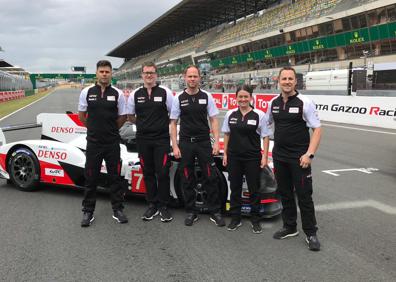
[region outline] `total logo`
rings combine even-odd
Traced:
[[[232,109],[237,108],[237,103],[236,96],[235,94],[231,94],[227,97],[229,97],[229,102],[228,100],[229,106],[228,104],[228,109]]]
[[[268,107],[268,101],[266,101],[263,99],[258,98],[257,100],[256,107],[257,108],[263,111],[264,112],[266,112]]]
[[[274,94],[258,94],[254,97],[256,97],[256,102],[255,104],[256,108],[266,113],[269,106],[270,101],[275,97],[278,95]]]
[[[46,168],[45,169],[45,175],[61,177],[64,177],[64,170],[60,169]]]
[[[222,94],[214,93],[216,94],[212,94],[213,99],[217,108],[221,109],[222,107]]]
[[[223,95],[222,100],[222,107],[223,109],[227,109],[228,107],[228,95]]]
[[[220,98],[213,96],[214,101],[216,105],[221,104],[221,102]]]

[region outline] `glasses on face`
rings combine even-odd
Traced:
[[[143,75],[154,75],[157,73],[155,72],[142,72]]]

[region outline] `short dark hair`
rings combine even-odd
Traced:
[[[106,60],[102,60],[98,61],[96,65],[97,69],[100,67],[110,67],[110,69],[112,69],[112,65],[111,65],[110,61]]]
[[[243,90],[249,93],[251,97],[253,93],[253,88],[252,86],[247,84],[243,84],[243,85],[238,86],[236,91],[236,95],[241,91]]]
[[[279,80],[280,77],[282,72],[286,70],[289,70],[294,72],[295,77],[297,77],[297,74],[294,68],[289,66],[285,66],[287,67],[282,67],[284,68],[280,69],[278,77]]]
[[[155,72],[157,72],[157,67],[155,63],[150,61],[148,62],[144,62],[141,67],[141,72],[143,72],[144,67],[153,67],[155,68]]]
[[[195,65],[191,64],[192,65],[188,65],[184,70],[183,74],[185,75],[187,73],[188,69],[192,68],[196,68],[198,72],[199,76],[201,76],[201,73],[199,67]]]

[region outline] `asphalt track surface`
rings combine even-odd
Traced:
[[[272,234],[282,225],[279,219],[262,221],[264,232],[258,235],[251,232],[249,221],[245,219],[241,228],[233,232],[217,227],[209,221],[208,215],[201,215],[199,221],[191,227],[185,227],[183,223],[185,212],[181,209],[173,210],[174,221],[164,224],[157,218],[151,222],[143,222],[140,218],[146,207],[144,199],[128,199],[125,211],[131,221],[126,225],[117,224],[112,218],[110,204],[107,194],[99,194],[95,215],[96,219],[92,226],[84,229],[80,227],[82,191],[44,186],[37,192],[21,192],[0,179],[0,281],[7,281],[396,281],[396,131],[383,129],[324,123],[324,133],[320,148],[315,158],[313,167],[314,187],[314,198],[322,248],[321,252],[312,252],[307,249],[299,223],[300,233],[298,237],[280,241],[272,239]],[[30,122],[34,122],[37,114],[43,112],[63,112],[67,110],[76,111],[79,92],[75,88],[57,91],[31,106],[0,121],[0,126]],[[40,138],[39,128],[7,133],[7,141]],[[364,168],[360,170],[334,171],[334,170]]]

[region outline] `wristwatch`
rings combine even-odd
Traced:
[[[312,160],[314,157],[314,153],[313,155],[312,153],[307,156]]]

